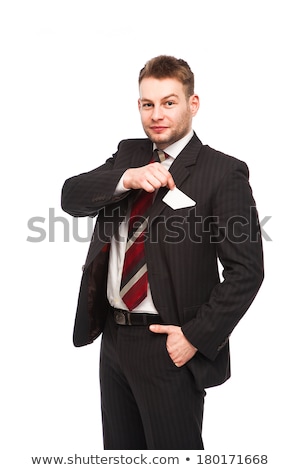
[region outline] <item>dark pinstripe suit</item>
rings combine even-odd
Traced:
[[[246,164],[201,144],[200,139],[195,135],[175,160],[170,169],[177,187],[197,202],[194,208],[184,208],[174,211],[161,200],[168,190],[160,188],[151,210],[149,222],[149,237],[146,243],[146,251],[149,279],[153,300],[157,310],[166,324],[180,325],[186,337],[198,350],[195,356],[182,368],[200,391],[223,382],[230,377],[229,345],[228,338],[234,328],[251,304],[261,284],[263,277],[263,262],[260,232],[255,204],[248,181],[248,170]],[[74,345],[80,346],[90,343],[102,332],[109,309],[106,294],[106,287],[108,256],[107,244],[127,210],[128,200],[132,195],[132,191],[117,200],[113,196],[115,188],[121,176],[128,167],[138,167],[149,163],[152,151],[152,142],[147,139],[121,141],[115,155],[99,168],[71,178],[65,182],[62,194],[62,208],[73,216],[99,215],[83,272],[74,331]],[[224,268],[223,274],[224,282],[219,281],[217,258],[219,258]],[[154,362],[151,355],[145,368]],[[155,339],[158,344],[162,339]],[[136,356],[141,356],[137,349]]]

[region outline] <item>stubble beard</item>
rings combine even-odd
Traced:
[[[146,130],[144,127],[144,130],[148,138],[154,143],[155,143],[158,148],[165,148],[171,145],[179,140],[188,134],[189,130],[190,130],[188,126],[185,126],[185,127],[179,130],[172,131],[169,135],[165,136],[163,134],[159,135],[155,135],[151,130]]]

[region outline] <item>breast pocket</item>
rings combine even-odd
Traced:
[[[207,218],[207,208],[203,205],[197,205],[193,207],[183,208],[173,210],[169,208],[164,212],[165,232],[165,241],[170,243],[175,242],[179,243],[187,240],[198,243],[202,242],[205,229],[204,223]]]

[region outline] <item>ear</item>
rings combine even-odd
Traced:
[[[200,99],[198,95],[194,94],[195,95],[190,96],[189,101],[190,109],[193,117],[196,115],[200,106]]]
[[[140,112],[141,110],[141,101],[139,97],[138,102],[138,108]]]

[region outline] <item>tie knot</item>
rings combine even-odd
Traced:
[[[170,156],[166,154],[163,150],[157,149],[156,148],[157,155],[160,162],[162,162]]]

